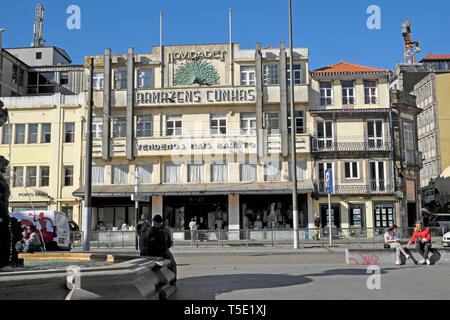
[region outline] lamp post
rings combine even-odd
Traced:
[[[290,53],[290,57],[289,61],[290,65],[290,103],[291,125],[291,149],[292,163],[291,167],[292,187],[292,197],[293,205],[292,203],[293,213],[294,249],[299,249],[298,216],[297,175],[296,164],[296,141],[295,118],[295,109],[293,71],[293,51],[292,28],[292,7],[291,0],[289,0],[289,21]]]

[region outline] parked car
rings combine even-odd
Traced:
[[[79,227],[73,220],[68,220],[70,232],[72,236],[71,241],[79,241],[81,238],[81,233]]]
[[[449,232],[445,234],[444,233],[443,240],[443,246],[445,247],[449,247],[450,245],[450,232]]]
[[[24,229],[31,225],[36,225],[36,232],[41,240],[44,244],[46,250],[71,250],[70,235],[70,227],[66,216],[63,212],[55,211],[43,211],[32,210],[28,211],[11,212],[9,216],[16,218],[21,224]]]

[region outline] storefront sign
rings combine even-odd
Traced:
[[[248,103],[256,101],[256,93],[255,89],[200,89],[196,90],[185,90],[163,91],[148,91],[146,92],[140,91],[136,93],[136,106],[149,105],[159,105],[164,104],[168,105],[179,104],[203,104],[230,103],[234,102],[241,103]]]
[[[42,192],[37,192],[35,193],[19,193],[18,196],[21,197],[47,197],[47,198],[49,197],[48,193]]]
[[[169,59],[178,60],[186,60],[207,59],[217,59],[223,61],[225,60],[225,57],[226,51],[183,51],[185,52],[180,52],[170,53],[169,55]]]
[[[179,151],[192,150],[211,150],[215,149],[222,150],[226,150],[235,149],[233,150],[247,149],[251,148],[252,149],[256,148],[256,144],[247,142],[239,141],[228,141],[230,142],[218,143],[201,143],[185,144],[181,143],[169,144],[142,144],[137,146],[138,151],[171,151],[175,150]]]

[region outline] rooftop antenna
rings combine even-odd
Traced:
[[[34,29],[34,41],[32,45],[34,47],[42,47],[46,44],[44,44],[43,35],[43,29],[44,13],[44,9],[42,5],[37,3],[36,8],[35,20]]]
[[[416,63],[415,53],[419,53],[421,52],[420,43],[419,41],[413,41],[411,37],[411,25],[408,19],[407,19],[405,23],[402,26],[402,33],[405,43],[405,49],[404,53],[405,55],[405,63],[411,65]]]

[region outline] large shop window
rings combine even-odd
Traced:
[[[215,163],[211,164],[211,181],[214,182],[226,182],[228,179],[228,165],[225,163]]]
[[[269,162],[271,163],[264,164],[264,181],[280,181],[281,179],[281,171],[282,167],[281,162]]]
[[[378,228],[386,228],[390,226],[395,223],[395,218],[393,205],[391,204],[375,204],[374,207],[374,213],[375,227]]]
[[[352,227],[359,228],[365,228],[365,205],[363,204],[351,204],[349,209],[350,213],[350,224]]]
[[[189,178],[189,182],[203,182],[204,180],[204,164],[189,164],[188,167]]]
[[[138,178],[138,182],[141,183],[152,183],[153,164],[146,164],[144,165],[137,165],[136,168],[136,173]]]
[[[167,162],[164,164],[165,174],[165,182],[168,183],[176,183],[181,182],[181,164],[176,164],[172,162]]]
[[[331,207],[331,213],[332,227],[335,228],[340,228],[341,226],[340,205],[336,204],[332,204]],[[328,208],[328,204],[321,204],[320,206],[321,218],[321,222],[322,228],[326,228],[329,227],[329,219]]]
[[[100,184],[104,184],[104,176],[105,166],[103,165],[93,165],[92,168],[92,184],[98,185]]]
[[[245,163],[244,164],[240,164],[240,181],[243,182],[253,182],[257,181],[257,164],[253,164]]]
[[[112,168],[113,180],[113,184],[128,184],[128,172],[129,168],[128,165],[113,165]]]

